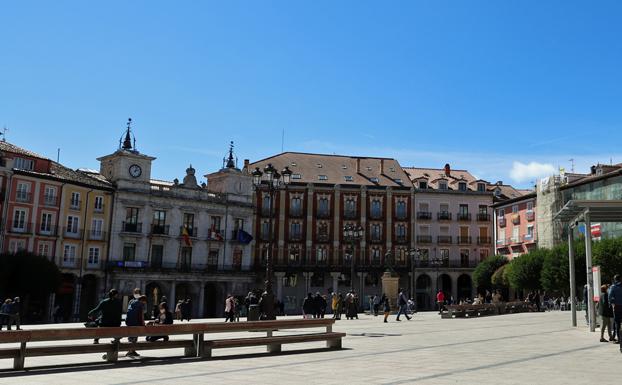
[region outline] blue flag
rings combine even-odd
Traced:
[[[241,243],[245,244],[249,244],[253,239],[252,235],[251,235],[243,230],[238,230],[237,235],[237,240]]]

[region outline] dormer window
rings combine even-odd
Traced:
[[[484,192],[486,191],[486,187],[485,183],[477,183],[477,191],[480,192]]]
[[[467,186],[466,182],[459,182],[458,185],[458,190],[461,191],[467,191]]]
[[[448,188],[447,181],[439,181],[439,184],[438,185],[440,190],[447,190]]]
[[[318,180],[325,181],[328,179],[327,175],[318,175]]]
[[[499,189],[495,189],[494,194],[495,196],[499,197],[501,194],[501,190]]]
[[[33,170],[33,166],[34,164],[33,160],[21,158],[22,157],[15,157],[14,160],[14,168],[18,169],[27,170]]]
[[[300,180],[301,178],[301,174],[297,173],[293,173],[295,174],[292,174],[291,179],[293,179]]]
[[[375,177],[371,177],[370,180],[371,182],[375,183],[379,183],[379,178]]]
[[[347,182],[351,182],[353,181],[353,177],[348,175],[346,175],[345,177],[344,175],[344,180]]]
[[[418,188],[421,189],[427,189],[427,181],[419,181]]]
[[[319,163],[315,165],[318,167],[316,168],[322,168],[323,166],[323,165]]]

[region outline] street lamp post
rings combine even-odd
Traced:
[[[413,297],[413,298],[416,302],[416,290],[415,273],[415,269],[416,265],[420,260],[420,249],[416,248],[418,249],[413,249],[409,250],[409,254],[411,258],[411,280],[410,278],[411,286],[411,293]]]
[[[348,224],[344,226],[343,231],[344,240],[350,243],[350,247],[349,260],[351,265],[351,269],[350,280],[352,290],[354,289],[355,263],[355,242],[360,241],[363,236],[363,229],[360,225]]]
[[[269,234],[268,247],[266,253],[266,274],[265,289],[260,302],[262,311],[264,315],[263,319],[270,320],[276,319],[274,308],[274,294],[272,289],[273,261],[273,257],[272,253],[274,232],[273,219],[274,200],[277,192],[283,188],[286,188],[290,184],[292,171],[286,166],[282,171],[280,175],[270,162],[268,163],[262,172],[257,166],[253,172],[253,183],[257,191],[266,190],[269,195],[269,205],[268,209],[270,218],[268,236]]]

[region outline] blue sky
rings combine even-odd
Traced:
[[[621,162],[622,69],[622,2],[616,1],[370,1],[244,1],[206,2],[111,1],[103,3],[59,1],[25,1],[1,3],[2,29],[0,36],[0,127],[8,126],[7,140],[53,158],[61,147],[61,162],[73,167],[99,167],[95,157],[114,152],[128,117],[133,117],[139,150],[157,157],[153,177],[166,179],[181,178],[189,162],[202,174],[220,168],[229,140],[235,140],[238,158],[256,160],[281,152],[281,134],[285,131],[284,150],[394,157],[404,166],[441,167],[447,162],[494,182],[501,179],[521,187],[561,166],[569,170],[572,157],[578,171],[586,171],[592,162]]]

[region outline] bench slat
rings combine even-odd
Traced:
[[[251,346],[258,346],[274,344],[297,343],[315,341],[322,341],[331,339],[342,338],[347,335],[344,333],[340,333],[335,332],[331,333],[319,333],[298,335],[267,337],[243,338],[206,341],[203,343],[212,348],[229,348]]]

